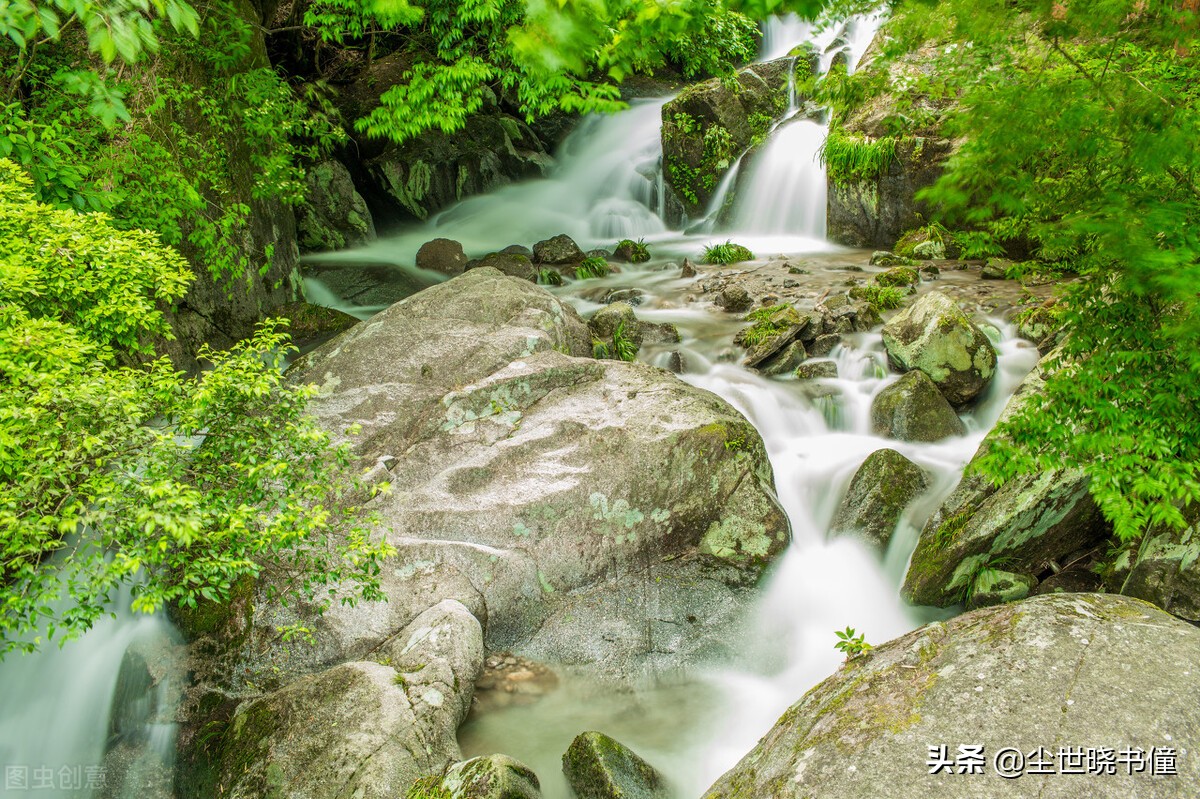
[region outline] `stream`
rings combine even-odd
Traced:
[[[879,644],[939,616],[904,605],[897,592],[921,525],[951,489],[1018,383],[1037,362],[1037,352],[1000,319],[989,320],[1000,357],[998,373],[985,398],[964,417],[969,433],[929,445],[888,440],[870,434],[869,409],[873,396],[899,377],[888,372],[879,331],[849,335],[832,353],[841,377],[823,381],[827,396],[813,398],[796,379],[767,379],[738,365],[731,343],[741,319],[690,297],[699,278],[680,278],[679,263],[697,258],[705,245],[732,238],[765,258],[776,254],[807,259],[815,282],[846,278],[831,262],[848,254],[825,239],[825,172],[816,156],[828,131],[824,121],[796,117],[795,103],[764,146],[740,163],[712,207],[719,211],[733,192],[727,219],[714,212],[680,230],[667,225],[659,139],[662,99],[638,101],[622,114],[587,119],[562,143],[552,175],[465,200],[417,227],[356,250],[310,259],[315,266],[395,265],[395,278],[420,282],[442,279],[409,267],[420,244],[440,236],[460,241],[470,257],[567,233],[584,248],[610,247],[621,238],[644,238],[655,256],[649,264],[623,265],[621,273],[551,289],[586,315],[596,310],[607,289],[641,289],[646,295],[636,314],[645,321],[674,323],[682,333],[682,344],[644,348],[638,358],[665,367],[677,350],[685,366],[680,379],[723,397],[747,417],[765,440],[781,502],[791,522],[794,542],[763,580],[759,602],[747,620],[757,645],[733,662],[696,663],[690,672],[613,690],[567,671],[558,688],[539,701],[474,715],[459,733],[465,757],[501,751],[528,764],[540,776],[546,799],[569,797],[559,760],[575,734],[596,728],[624,742],[665,774],[681,798],[697,796],[750,750],[784,710],[839,666],[833,631],[851,626]],[[135,617],[122,596],[114,613],[79,641],[0,664],[0,762],[26,767],[31,788],[36,767],[54,771],[55,788],[38,791],[41,796],[100,796],[100,790],[62,785],[62,768],[96,768],[123,731],[168,768],[175,733],[148,709],[124,727],[110,717],[118,676],[131,643],[146,637],[170,640],[173,633],[163,617]],[[826,531],[854,473],[871,451],[893,447],[932,475],[931,487],[906,513],[885,554],[874,553],[851,538],[829,539]],[[852,70],[877,31],[878,18],[855,19],[846,29],[818,31],[792,17],[770,22],[763,43],[763,60],[778,57],[808,38],[817,44],[826,68],[836,53],[826,50],[837,36]],[[307,280],[309,299],[365,317],[381,308],[348,303],[318,279]],[[169,700],[139,695],[134,687],[132,703],[165,707]]]

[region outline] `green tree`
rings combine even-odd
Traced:
[[[1200,500],[1200,316],[1196,305],[1200,274],[1200,14],[1196,0],[970,0],[945,0],[935,3],[897,3],[886,54],[893,58],[932,43],[935,62],[924,77],[909,80],[904,87],[879,87],[957,99],[940,123],[943,133],[963,140],[942,178],[926,195],[947,222],[986,230],[999,241],[1033,251],[1031,268],[1078,274],[1080,279],[1065,286],[1057,310],[1067,336],[1053,360],[1046,404],[1031,408],[1003,426],[1004,442],[981,461],[983,470],[995,480],[1066,466],[1083,468],[1090,477],[1090,490],[1123,544],[1137,541],[1149,525],[1183,527],[1185,507]],[[891,121],[899,134],[910,121],[898,114]]]
[[[279,369],[288,341],[276,322],[266,322],[255,337],[225,353],[200,352],[213,367],[194,381],[176,372],[164,358],[142,366],[120,365],[132,355],[148,353],[150,335],[170,335],[159,307],[180,297],[191,278],[184,260],[150,233],[115,229],[106,216],[52,208],[34,199],[29,178],[11,161],[0,160],[0,530],[0,654],[78,635],[103,614],[115,586],[136,583],[135,610],[152,611],[170,602],[195,607],[199,600],[226,601],[236,581],[251,576],[285,602],[297,596],[320,603],[379,597],[379,563],[392,549],[369,535],[369,521],[354,509],[368,494],[351,479],[349,447],[337,444],[303,411],[313,388],[286,384]]]

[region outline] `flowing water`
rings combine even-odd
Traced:
[[[766,442],[781,502],[791,521],[795,541],[770,572],[749,624],[759,645],[735,663],[698,663],[685,680],[600,692],[587,682],[567,678],[559,689],[535,704],[487,713],[469,722],[460,735],[465,755],[503,751],[531,765],[541,777],[547,799],[567,796],[558,761],[573,736],[586,729],[600,729],[627,743],[667,774],[681,797],[694,797],[747,753],[788,706],[839,666],[833,631],[852,625],[875,643],[900,635],[931,617],[904,606],[897,590],[922,522],[951,488],[1018,382],[1037,361],[1037,351],[1017,340],[1011,327],[995,319],[1001,367],[987,397],[966,418],[969,434],[934,444],[909,444],[871,436],[867,419],[871,398],[897,377],[888,373],[878,333],[855,334],[833,353],[841,377],[824,382],[832,394],[813,400],[795,380],[768,380],[731,362],[727,353],[737,322],[727,315],[683,301],[692,283],[664,262],[696,257],[704,245],[731,235],[757,252],[818,255],[839,250],[824,240],[825,176],[816,156],[827,131],[820,121],[790,116],[780,121],[766,145],[735,170],[721,189],[735,194],[728,222],[711,218],[682,232],[667,225],[659,137],[662,100],[639,102],[623,114],[586,120],[564,143],[552,175],[464,201],[420,226],[362,249],[318,259],[355,269],[385,265],[400,280],[419,285],[441,279],[412,267],[416,249],[440,235],[460,241],[471,256],[568,232],[585,248],[610,245],[620,238],[646,238],[658,258],[608,278],[555,289],[585,313],[593,311],[596,287],[640,288],[648,293],[638,317],[677,324],[683,334],[684,380],[724,397],[753,423]],[[103,621],[78,642],[0,664],[0,763],[26,768],[27,778],[75,779],[73,769],[99,768],[114,742],[137,740],[144,759],[169,765],[174,727],[160,720],[170,699],[142,681],[120,690],[118,676],[132,644],[148,639],[171,641],[173,633],[162,618],[133,616],[124,596],[113,606],[117,618]],[[850,538],[829,540],[825,532],[855,470],[870,452],[883,447],[895,448],[933,475],[931,488],[906,512],[886,553],[874,553]],[[841,51],[852,70],[878,27],[878,18],[860,19],[843,28],[816,29],[791,17],[766,26],[763,59],[779,57],[804,40],[814,41],[824,70]],[[365,317],[380,309],[347,303],[318,281],[308,281],[309,299]],[[42,796],[94,796],[94,790],[40,790]],[[670,353],[648,349],[640,357],[662,365]],[[114,694],[127,695],[112,714]]]
[[[558,168],[548,177],[465,201],[416,228],[348,255],[408,271],[420,244],[439,236],[457,239],[472,256],[566,232],[586,248],[611,245],[620,237],[646,237],[657,259],[652,264],[623,267],[621,274],[552,289],[588,315],[606,288],[639,288],[647,293],[637,315],[648,322],[674,322],[682,332],[683,380],[718,394],[743,413],[762,435],[773,467],[780,500],[791,521],[794,541],[770,572],[748,624],[757,643],[735,663],[697,663],[688,677],[612,690],[568,672],[558,690],[535,703],[482,713],[465,725],[459,736],[465,756],[501,752],[522,760],[539,773],[547,799],[569,796],[559,758],[577,733],[597,728],[628,744],[666,774],[680,797],[695,797],[749,751],[785,709],[840,665],[833,632],[851,625],[878,644],[946,613],[906,607],[897,593],[923,521],[956,484],[966,464],[1021,379],[1036,363],[1038,353],[1001,320],[991,320],[1000,357],[998,374],[985,398],[965,418],[968,434],[932,444],[898,442],[871,435],[868,416],[872,397],[899,377],[888,372],[879,332],[851,335],[832,353],[841,377],[823,382],[831,395],[813,399],[797,381],[764,378],[730,361],[730,341],[739,324],[727,314],[684,301],[694,281],[680,278],[676,263],[697,256],[704,245],[731,236],[757,253],[806,254],[811,265],[838,248],[825,241],[825,174],[817,155],[828,131],[823,121],[801,117],[795,102],[760,151],[738,161],[722,184],[706,218],[679,232],[664,224],[659,142],[660,101],[645,101],[617,116],[589,120],[563,144]],[[855,471],[871,451],[893,447],[931,474],[931,487],[906,510],[886,553],[875,553],[851,538],[828,539],[828,527]],[[840,52],[850,70],[856,67],[881,21],[871,16],[838,28],[818,29],[792,18],[778,19],[765,29],[763,59],[778,57],[806,39],[814,42],[824,71]],[[638,357],[665,367],[670,351],[650,348]],[[732,212],[718,218],[732,192]]]

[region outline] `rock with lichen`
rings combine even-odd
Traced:
[[[1193,768],[1188,743],[1200,737],[1200,689],[1192,675],[1200,658],[1200,630],[1136,599],[1098,594],[1067,594],[1040,597],[976,611],[919,629],[851,659],[792,706],[747,756],[707,791],[704,799],[963,799],[1019,796],[1070,799],[1085,794],[1096,799],[1169,798],[1200,795],[1200,772]],[[1059,746],[1171,752],[1179,773],[1168,776],[1120,767],[1102,776],[1070,776],[1057,769]],[[1004,779],[994,760],[1005,749],[1020,752],[1024,767],[1027,753],[1045,751],[1053,768],[1037,774],[1025,767],[1020,780]],[[965,761],[959,746],[982,746],[982,769],[976,774],[960,773],[952,764]]]
[[[889,362],[900,371],[920,370],[928,376],[952,405],[961,406],[977,398],[990,383],[996,372],[997,354],[989,339],[962,311],[954,301],[942,293],[934,291],[922,295],[911,305],[897,313],[883,328],[882,335]]]

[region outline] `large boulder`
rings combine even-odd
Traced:
[[[1090,495],[1086,477],[1078,471],[1058,470],[1015,478],[998,488],[973,466],[1001,441],[997,429],[985,437],[959,484],[926,522],[911,560],[902,593],[913,603],[945,606],[970,597],[980,587],[977,583],[995,569],[1034,578],[1047,574],[1067,556],[1107,538],[1109,530]],[[997,423],[997,428],[1029,405],[1044,402],[1044,366],[1040,365],[1018,386]]]
[[[300,799],[328,799],[339,796],[385,799],[402,796],[414,781],[461,758],[455,733],[469,710],[474,683],[483,669],[483,644],[480,623],[460,604],[449,599],[425,612],[382,648],[381,662],[351,662],[300,679],[275,692],[241,705],[223,733],[214,795],[233,797],[285,796]]]
[[[874,399],[870,408],[872,431],[876,434],[903,441],[935,442],[951,436],[965,435],[966,431],[964,424],[930,378],[920,371],[913,371],[902,376],[899,380],[883,389]]]
[[[996,372],[997,354],[989,339],[962,311],[952,299],[939,292],[931,291],[921,296],[912,304],[895,315],[883,328],[882,334],[889,361],[897,369],[903,371],[920,370],[928,376],[952,405],[961,406],[976,398],[989,384]]]
[[[1161,799],[1200,795],[1200,778],[1189,745],[1200,736],[1200,686],[1193,674],[1200,655],[1200,631],[1143,602],[1122,597],[1065,593],[982,610],[926,626],[850,661],[791,707],[748,756],[710,788],[705,799],[855,799],[885,795],[891,799],[960,799],[1023,796],[1070,799],[1085,795],[1097,799]]]
[[[942,128],[943,115],[955,99],[944,92],[924,92],[920,87],[931,82],[942,49],[936,42],[887,62],[881,57],[890,34],[886,22],[860,61],[856,80],[868,82],[885,90],[866,92],[832,109],[831,126],[842,135],[865,146],[887,146],[895,152],[874,174],[864,174],[861,169],[829,170],[827,227],[829,239],[848,246],[890,248],[903,232],[925,224],[934,209],[916,199],[917,192],[936,183],[956,145]]]
[[[830,531],[834,535],[860,535],[880,548],[885,549],[905,508],[929,486],[929,478],[925,471],[893,449],[881,449],[871,454],[854,475],[844,498],[833,520]]]
[[[732,166],[738,156],[760,136],[765,136],[773,120],[785,113],[794,59],[785,58],[763,64],[756,64],[740,69],[734,81],[716,78],[687,87],[662,108],[662,140],[665,178],[683,203],[686,211],[693,215],[705,208],[725,172]]]
[[[331,608],[317,623],[316,646],[274,654],[281,670],[306,670],[365,654],[432,600],[454,596],[482,617],[490,647],[510,650],[529,638],[571,591],[606,582],[608,589],[688,593],[688,585],[654,583],[658,563],[694,559],[727,565],[743,579],[753,576],[788,544],[787,520],[774,499],[771,471],[761,439],[745,419],[721,399],[646,364],[592,360],[590,333],[575,311],[540,287],[482,267],[414,295],[309,354],[297,364],[297,379],[323,386],[310,408],[332,432],[359,425],[354,447],[394,488],[370,503],[400,554],[380,577],[390,602]],[[265,631],[294,620],[290,610],[263,605],[255,625]],[[635,623],[646,625],[651,606],[635,606]],[[644,655],[656,645],[643,639]]]
[[[304,203],[296,209],[300,252],[322,252],[360,246],[374,239],[376,235],[373,219],[366,202],[357,190],[348,169],[337,159],[329,159],[307,169],[306,176],[307,189]]]
[[[577,799],[668,799],[672,796],[662,775],[631,750],[608,736],[598,732],[585,732],[575,738],[563,757],[563,770]]]

